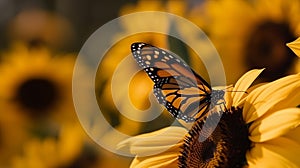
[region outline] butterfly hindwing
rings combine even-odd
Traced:
[[[182,84],[180,78],[176,80],[172,77],[168,78],[166,78],[162,80],[163,84],[159,83],[154,85],[154,93],[159,102],[159,103],[163,104],[172,115],[176,118],[182,119],[183,120],[187,122],[192,122],[196,120],[194,119],[200,118],[204,115],[206,111],[206,107],[205,107],[209,102],[209,100],[206,93],[200,93],[199,89],[196,86],[192,85],[192,86],[185,83],[185,85],[179,85],[178,83]],[[180,81],[176,84],[172,83],[168,83],[173,80],[176,81]]]
[[[159,103],[163,104],[172,115],[176,118],[181,119],[187,122],[192,122],[199,118],[203,117],[207,113],[210,103],[212,90],[209,84],[202,78],[191,69],[187,64],[172,53],[164,50],[145,43],[133,43],[131,47],[132,52],[135,59],[141,68],[142,67],[155,84],[154,85],[154,93]]]

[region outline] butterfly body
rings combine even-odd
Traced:
[[[131,46],[131,50],[136,61],[145,71],[155,84],[154,85],[154,94],[160,104],[163,104],[167,109],[175,118],[184,120],[186,122],[192,122],[205,116],[210,109],[212,107],[218,104],[219,100],[223,99],[224,94],[224,90],[215,90],[200,76],[196,73],[184,62],[172,53],[145,43],[133,43]]]

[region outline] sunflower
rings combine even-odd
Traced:
[[[7,163],[8,159],[12,156],[22,147],[22,143],[31,136],[30,135],[27,131],[23,130],[25,129],[23,128],[27,126],[27,121],[24,117],[20,116],[18,112],[14,111],[9,111],[9,109],[5,109],[5,104],[1,103],[1,107],[2,107],[0,114],[0,147],[1,151],[6,151],[0,153],[0,167],[9,167],[4,165],[8,164]]]
[[[299,154],[300,150],[299,138],[300,110],[297,106],[299,106],[300,94],[300,74],[296,74],[285,77],[259,87],[252,91],[246,99],[243,110],[243,117],[246,123],[251,123],[249,129],[250,136],[249,137],[252,143],[252,147],[249,152],[247,152],[246,156],[249,167],[253,166],[264,167],[271,167],[288,165],[288,167],[299,167],[300,163],[296,156]]]
[[[187,132],[186,128],[178,127],[168,127],[170,128],[165,128],[159,131],[137,136],[132,138],[127,139],[119,144],[119,148],[123,148],[129,146],[129,152],[137,156],[136,157],[133,162],[133,165],[140,167],[148,167],[151,165],[164,165],[167,167],[169,164],[174,165],[178,165],[178,160],[177,160],[181,150],[179,149],[183,144],[183,138]],[[262,71],[256,70],[258,71],[253,71],[248,73],[239,80],[233,90],[246,90],[250,86],[252,82],[258,75]],[[226,95],[227,98],[226,101],[229,107],[232,103],[236,104],[241,104],[244,93],[242,92],[227,92],[232,94],[230,95]],[[154,153],[157,154],[162,151],[164,152],[156,156],[148,156]],[[173,161],[170,162],[164,162],[169,159]]]
[[[300,57],[300,38],[297,38],[296,40],[287,44],[288,47],[299,57]],[[298,60],[295,67],[296,67],[296,71],[299,72],[300,72],[300,61],[298,58]]]
[[[185,15],[187,8],[187,3],[183,1],[177,0],[171,0],[167,1],[155,0],[150,1],[144,0],[139,0],[136,5],[132,4],[124,5],[120,11],[120,15],[131,14],[129,13],[137,12],[154,11],[167,12],[181,16],[185,16]],[[145,18],[142,16],[135,15],[134,18],[130,18],[130,20],[124,19],[122,23],[122,24],[126,30],[130,32],[134,32],[138,28],[142,27],[146,27],[150,30],[157,30],[157,25],[160,25],[159,30],[163,30],[163,32],[168,32],[169,28],[170,30],[171,23],[169,18],[165,16],[158,18],[155,17],[155,15],[148,15],[149,18]],[[156,39],[156,41],[151,41],[154,46],[157,40],[158,43],[159,42],[165,46],[167,41],[164,39]],[[149,43],[151,42],[149,41],[144,41]],[[134,20],[134,25],[133,23]]]
[[[5,107],[4,114],[13,111],[17,111],[22,116],[35,121],[42,119],[47,120],[48,117],[57,121],[63,121],[71,115],[73,111],[72,95],[71,92],[73,66],[76,58],[71,55],[52,57],[52,54],[45,48],[41,48],[29,49],[23,45],[17,44],[14,49],[9,52],[4,53],[4,58],[0,70],[2,76],[0,80],[0,99]]]
[[[157,131],[136,136],[123,141],[118,145],[119,149],[128,148],[124,150],[127,150],[134,155],[136,155],[130,166],[131,168],[140,167],[140,168],[145,167],[177,167],[178,163],[178,156],[180,155],[181,147],[184,143],[183,138],[187,131],[185,128],[172,126],[174,127],[168,127]]]
[[[300,95],[300,74],[291,75],[263,85],[260,85],[248,90],[248,94],[241,92],[233,92],[239,90],[246,90],[262,70],[252,70],[241,77],[231,91],[226,93],[226,111],[214,111],[204,120],[199,120],[194,123],[188,134],[179,127],[172,127],[172,131],[159,139],[155,138],[160,132],[154,132],[129,139],[120,144],[120,147],[129,146],[130,152],[136,155],[131,167],[146,167],[150,166],[173,167],[241,167],[245,166],[252,167],[299,167],[300,163],[297,157],[299,154],[300,148],[299,139],[300,109],[298,108]],[[215,129],[212,129],[212,124],[216,124],[218,115],[220,120]],[[177,142],[171,136],[176,134]],[[160,149],[157,154],[155,149]],[[182,135],[186,138],[181,139]],[[164,148],[164,152],[160,151]]]
[[[300,17],[298,14],[300,11],[300,5],[298,0],[284,1],[286,0],[276,0],[271,2],[267,0],[260,0],[248,1],[240,0],[236,1],[226,0],[218,1],[206,1],[201,8],[195,8],[193,13],[199,13],[199,19],[205,20],[203,27],[218,50],[224,62],[226,74],[231,74],[228,78],[229,82],[235,81],[238,77],[248,69],[257,68],[266,68],[262,75],[262,80],[267,81],[272,81],[286,75],[294,73],[294,64],[295,58],[293,53],[285,47],[285,43],[293,40],[300,35]],[[235,62],[235,66],[232,66],[232,62]]]
[[[45,48],[28,48],[24,45],[20,43],[16,43],[12,49],[6,52],[2,53],[3,57],[0,68],[0,72],[2,76],[0,80],[0,102],[1,106],[0,119],[0,149],[7,152],[1,152],[1,165],[6,163],[12,156],[20,150],[26,141],[32,137],[43,137],[56,135],[57,130],[62,124],[76,121],[76,116],[73,107],[71,90],[73,65],[75,60],[72,54],[59,57],[53,57],[49,50]]]
[[[294,41],[287,44],[288,48],[289,46],[293,52],[299,57],[300,57],[300,37],[298,38]]]
[[[19,41],[24,42],[33,47],[40,46],[45,46],[49,47],[54,50],[71,49],[72,45],[74,45],[74,31],[70,23],[67,19],[60,15],[41,9],[34,9],[30,8],[30,10],[22,10],[9,22],[7,32],[10,41]]]
[[[86,140],[88,140],[81,127],[78,123],[73,124],[65,124],[60,130],[58,134],[54,137],[49,137],[41,139],[34,137],[25,142],[22,150],[19,155],[12,157],[10,161],[11,162],[9,167],[15,168],[28,167],[86,167],[93,167],[99,164],[99,151],[96,150],[96,146],[92,146],[92,142]]]

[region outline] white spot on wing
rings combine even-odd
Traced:
[[[151,60],[151,56],[149,55],[147,55],[146,58],[147,60]]]

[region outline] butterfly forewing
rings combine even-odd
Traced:
[[[187,122],[192,122],[199,118],[203,117],[207,112],[210,104],[211,94],[212,90],[209,84],[192,70],[187,64],[172,53],[158,48],[148,44],[142,43],[133,43],[131,47],[132,52],[135,59],[141,68],[142,67],[155,84],[154,87],[154,93],[159,103],[163,104],[172,115],[177,118],[183,120]]]

